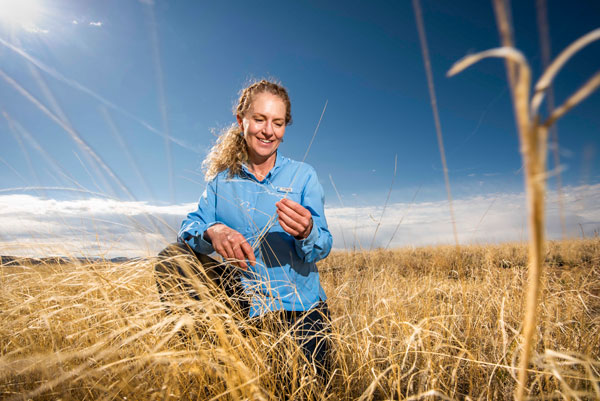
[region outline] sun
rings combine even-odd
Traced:
[[[0,24],[12,27],[20,27],[27,30],[36,28],[40,18],[42,9],[39,0],[0,0]]]

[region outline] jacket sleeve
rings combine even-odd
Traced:
[[[323,189],[319,182],[315,171],[311,167],[309,171],[308,178],[302,192],[301,204],[311,212],[313,220],[313,227],[308,237],[302,240],[295,240],[295,246],[297,254],[306,263],[315,262],[325,258],[330,252],[332,245],[332,237],[328,227],[324,212],[324,196]]]
[[[199,200],[197,210],[188,214],[186,218],[182,222],[180,230],[178,234],[178,241],[188,243],[192,249],[201,254],[209,254],[215,251],[210,242],[206,241],[203,237],[204,232],[210,227],[221,222],[216,219],[216,204],[217,200],[216,193],[216,179],[209,182],[205,190]]]

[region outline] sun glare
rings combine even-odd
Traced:
[[[41,6],[39,0],[0,0],[0,24],[15,27],[20,27],[26,30],[39,29],[37,26],[41,12]]]

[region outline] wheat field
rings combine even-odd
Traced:
[[[331,333],[333,372],[328,382],[317,381],[300,356],[302,352],[286,332],[255,329],[233,318],[224,301],[206,290],[200,302],[182,298],[174,307],[174,313],[166,314],[159,300],[154,278],[153,261],[34,264],[13,262],[0,268],[0,398],[9,400],[48,399],[164,400],[171,399],[207,400],[276,399],[328,400],[437,399],[512,399],[515,390],[527,264],[527,244],[447,246],[362,252],[335,252],[319,265],[331,312]],[[545,274],[542,281],[543,300],[538,307],[539,320],[527,386],[531,399],[600,399],[600,238],[549,242],[545,256]]]

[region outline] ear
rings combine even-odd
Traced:
[[[236,118],[239,126],[242,130],[242,131],[244,130],[243,123],[243,119],[240,115],[236,115]]]

